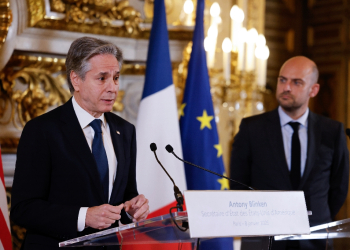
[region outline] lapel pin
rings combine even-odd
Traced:
[[[119,135],[120,135],[120,133],[117,129],[116,133]]]

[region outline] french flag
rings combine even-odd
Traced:
[[[150,218],[169,213],[169,208],[176,205],[172,182],[158,164],[153,153],[150,149],[150,144],[154,142],[157,146],[157,154],[159,159],[172,177],[182,193],[186,188],[186,182],[183,162],[179,161],[165,150],[165,146],[169,144],[173,146],[175,152],[182,158],[182,151],[175,93],[175,88],[172,79],[172,70],[169,51],[168,36],[164,0],[154,0],[154,15],[150,37],[146,69],[145,82],[138,115],[136,128],[137,132],[137,178],[138,190],[148,199],[151,213],[148,218]]]

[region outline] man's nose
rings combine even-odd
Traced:
[[[290,91],[291,89],[291,81],[288,80],[283,86],[283,91]]]
[[[109,92],[117,92],[119,88],[119,82],[114,81],[114,79],[112,79],[108,81],[106,89]]]

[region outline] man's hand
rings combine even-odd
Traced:
[[[148,199],[146,199],[144,195],[143,196],[142,194],[135,197],[129,201],[125,202],[125,203],[124,207],[126,212],[134,218],[133,221],[139,221],[147,218],[147,217],[150,212],[149,210]]]
[[[104,204],[102,205],[88,208],[87,211],[86,215],[85,224],[87,227],[91,227],[97,229],[104,229],[110,227],[115,221],[120,219],[121,217],[120,213],[124,206],[124,204],[120,204],[119,206],[113,206],[108,204]]]

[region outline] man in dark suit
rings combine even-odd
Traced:
[[[114,44],[94,38],[85,37],[74,40],[67,54],[66,65],[68,85],[73,96],[67,103],[51,111],[28,122],[24,128],[17,151],[17,159],[12,194],[11,219],[28,230],[21,249],[58,249],[58,242],[95,232],[99,230],[117,226],[120,219],[124,224],[146,218],[149,212],[148,201],[143,195],[138,195],[136,184],[136,138],[134,126],[111,112],[119,89],[119,77],[122,60],[122,53]]]
[[[320,116],[308,110],[309,99],[317,95],[319,90],[318,77],[318,71],[315,63],[306,57],[299,56],[292,58],[285,62],[280,71],[277,84],[276,97],[279,103],[278,109],[259,115],[243,119],[238,133],[235,137],[232,150],[230,168],[231,178],[260,190],[304,190],[307,208],[313,214],[309,217],[310,227],[332,221],[346,199],[348,189],[349,171],[349,157],[343,125],[336,121]],[[273,249],[324,249],[325,241],[315,241],[285,242],[274,242]],[[239,185],[233,184],[230,189],[243,189]],[[296,130],[292,127],[297,123]]]

